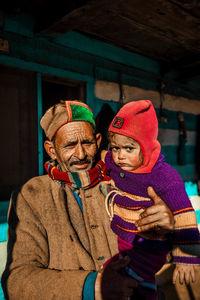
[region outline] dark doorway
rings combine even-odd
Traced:
[[[1,160],[0,189],[0,200],[4,201],[9,200],[12,191],[19,188],[23,184],[30,178],[38,175],[37,126],[37,95],[36,74],[33,72],[15,68],[0,65],[0,92],[1,114],[0,122],[1,132],[1,138],[2,146],[0,150]]]

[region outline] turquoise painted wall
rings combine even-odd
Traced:
[[[23,16],[5,18],[4,27],[0,31],[0,37],[7,40],[9,44],[9,53],[0,52],[0,64],[11,66],[33,71],[37,73],[37,83],[38,89],[37,93],[38,111],[38,121],[41,115],[41,107],[42,103],[41,92],[41,74],[46,74],[83,81],[86,83],[86,95],[87,103],[92,107],[95,117],[101,109],[104,103],[109,103],[116,112],[120,107],[120,103],[112,101],[104,101],[95,97],[94,90],[96,80],[101,80],[115,82],[119,83],[119,78],[121,75],[121,83],[142,88],[148,90],[156,90],[160,76],[160,63],[145,57],[93,39],[72,31],[57,37],[53,35],[37,34],[35,35],[33,31],[35,21],[23,14]],[[188,83],[187,85],[176,82],[177,72],[171,72],[166,77],[168,92],[172,94],[184,96],[189,98],[200,99],[200,86],[193,82]],[[176,166],[177,164],[177,146],[171,145],[162,147],[162,151],[166,156],[166,160]],[[166,125],[161,123],[159,128],[178,129],[178,124],[176,112],[170,111],[166,111],[169,121]],[[195,146],[187,146],[186,157],[187,164],[194,164],[195,160]],[[185,114],[187,126],[187,130],[196,130],[196,116],[189,114]],[[42,135],[38,125],[39,157],[39,173],[41,174],[42,155],[41,150]]]

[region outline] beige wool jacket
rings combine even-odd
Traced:
[[[9,216],[9,227],[8,260],[6,269],[3,275],[2,282],[4,290],[9,300],[28,300],[35,299],[39,300],[76,299],[74,300],[82,299],[82,293],[85,279],[89,273],[100,269],[104,262],[117,253],[117,239],[110,227],[110,223],[105,208],[103,195],[100,193],[98,185],[87,190],[80,190],[80,196],[82,200],[83,209],[82,213],[71,190],[67,185],[64,189],[59,183],[49,178],[47,174],[32,179],[26,183],[18,194],[13,194],[12,199],[12,204]]]

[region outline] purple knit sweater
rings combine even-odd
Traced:
[[[134,218],[124,217],[128,211],[128,217],[141,211],[142,208],[147,208],[153,204],[147,193],[147,187],[152,186],[157,194],[163,199],[173,213],[176,223],[172,241],[173,243],[173,259],[174,263],[200,264],[200,237],[197,225],[196,216],[185,190],[184,184],[180,176],[171,166],[164,162],[164,157],[161,153],[157,162],[153,168],[151,173],[139,174],[125,171],[115,165],[112,158],[112,154],[110,151],[106,154],[105,161],[106,165],[111,177],[120,191],[114,191],[111,195],[110,200],[114,199],[114,206],[116,206],[111,224],[113,230],[124,242],[124,244],[132,244],[135,252],[132,256],[132,264],[136,270],[137,274],[143,277],[154,274],[160,269],[165,262],[166,255],[172,248],[169,240],[149,239],[145,238],[138,235],[137,229],[134,223]],[[127,248],[120,242],[119,247],[120,251]]]

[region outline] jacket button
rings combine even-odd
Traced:
[[[104,256],[100,257],[96,260],[103,260],[104,258]]]
[[[98,228],[98,225],[91,225],[90,227],[91,229],[95,229]]]
[[[120,172],[120,177],[123,178],[125,177],[125,174],[122,172]]]

